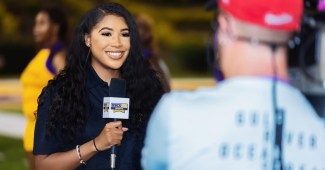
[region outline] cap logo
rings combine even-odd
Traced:
[[[225,4],[229,4],[230,2],[230,0],[223,0],[221,1]]]
[[[292,22],[293,22],[293,17],[290,15],[285,13],[283,14],[275,15],[277,14],[267,13],[264,18],[265,23],[267,23],[269,25],[281,25],[288,24]]]

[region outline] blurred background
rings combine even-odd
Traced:
[[[159,46],[160,55],[166,62],[169,67],[173,77],[182,77],[190,75],[188,71],[192,71],[196,75],[208,75],[207,65],[205,55],[205,44],[207,41],[210,27],[209,26],[213,16],[213,13],[206,12],[204,7],[205,1],[199,0],[122,0],[114,2],[119,2],[125,6],[134,14],[141,13],[147,15],[151,18],[153,25],[154,36]],[[0,0],[0,53],[1,57],[0,74],[1,77],[14,77],[20,74],[30,59],[34,56],[36,52],[33,40],[32,29],[34,22],[34,18],[41,6],[54,2],[66,10],[69,17],[70,26],[75,26],[83,14],[94,6],[101,3],[105,2],[105,0],[83,0],[79,1],[73,0],[58,0],[54,1],[46,0]]]
[[[0,154],[0,169],[7,170],[20,170],[27,169],[27,163],[21,141],[25,120],[21,112],[21,95],[22,91],[19,79],[20,75],[30,60],[34,57],[38,50],[38,48],[35,44],[32,33],[35,17],[40,8],[52,4],[57,5],[63,8],[68,16],[70,36],[74,28],[86,11],[97,5],[109,1],[103,0],[15,0],[0,0],[0,117]],[[164,60],[170,72],[172,89],[189,90],[195,89],[199,86],[211,86],[215,84],[211,67],[208,63],[208,58],[206,53],[208,44],[213,31],[211,26],[214,16],[214,12],[205,10],[205,5],[206,1],[200,0],[118,0],[113,2],[117,2],[123,5],[133,14],[139,14],[147,16],[151,24],[155,43],[157,47],[159,57]]]

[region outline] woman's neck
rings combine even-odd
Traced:
[[[97,74],[101,79],[109,84],[110,84],[111,78],[116,78],[120,77],[120,70],[116,70],[105,67],[103,65],[97,64],[93,64],[96,62],[92,62],[92,64],[91,64]]]
[[[55,36],[53,36],[53,37],[49,39],[42,43],[42,47],[49,48],[53,48],[51,47],[55,46],[56,43],[60,42],[59,38]]]

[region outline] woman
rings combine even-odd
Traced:
[[[38,113],[35,134],[34,154],[36,155],[36,166],[40,169],[109,169],[109,159],[111,147],[117,145],[117,154],[116,169],[140,169],[140,154],[143,144],[144,136],[148,119],[154,107],[164,92],[161,84],[155,72],[149,67],[149,63],[142,57],[139,45],[139,35],[134,20],[128,11],[120,5],[115,3],[107,3],[93,9],[84,16],[75,32],[65,68],[43,91],[39,99]],[[103,97],[109,96],[109,86],[111,78],[122,78],[126,80],[127,97],[130,98],[130,119],[121,121],[113,122],[109,119],[103,119]]]
[[[22,109],[24,114],[27,118],[27,122],[23,141],[25,150],[27,154],[30,169],[34,169],[34,157],[32,153],[33,149],[34,132],[35,122],[35,116],[34,114],[37,109],[37,99],[41,92],[43,87],[47,85],[48,80],[52,79],[59,71],[63,69],[65,62],[65,51],[64,47],[66,44],[67,22],[65,14],[57,7],[47,7],[38,12],[35,18],[35,23],[33,31],[35,41],[40,48],[41,48],[35,57],[30,62],[21,75],[21,80],[23,92],[22,99]]]

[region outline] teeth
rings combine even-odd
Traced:
[[[109,52],[108,51],[109,55],[114,56],[119,56],[123,53],[121,52]]]

